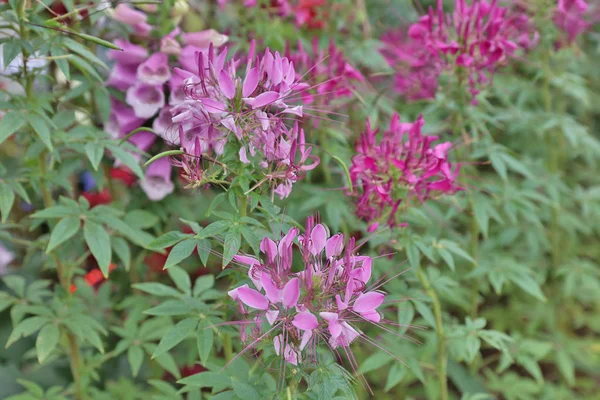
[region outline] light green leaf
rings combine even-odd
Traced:
[[[182,291],[187,294],[191,294],[191,280],[188,272],[181,268],[176,266],[174,266],[168,269],[168,273],[170,277],[178,288]]]
[[[215,372],[206,371],[182,379],[176,382],[182,385],[186,385],[204,387],[213,387],[217,386],[222,387],[227,387],[231,385],[231,378],[221,373]]]
[[[35,113],[27,113],[27,118],[29,123],[45,145],[47,146],[49,150],[53,151],[53,145],[52,145],[50,128],[48,126],[45,120],[39,115]]]
[[[186,239],[173,247],[169,254],[164,266],[164,269],[167,269],[179,263],[189,257],[193,252],[196,246],[197,242],[192,239]]]
[[[8,184],[4,183],[0,183],[0,204],[1,222],[5,223],[7,220],[13,205],[15,199],[15,195],[12,189]]]
[[[172,348],[188,337],[196,328],[198,324],[198,319],[195,317],[191,318],[188,318],[181,321],[171,328],[161,340],[158,345],[152,357],[152,359],[164,353]]]
[[[153,295],[161,297],[181,297],[181,293],[175,289],[169,286],[160,283],[150,282],[145,283],[141,283],[133,284],[132,287],[134,288]]]
[[[0,120],[0,145],[11,135],[22,127],[25,123],[25,121],[23,113],[16,111],[10,111],[3,116]]]
[[[104,153],[104,145],[93,142],[88,142],[85,146],[85,151],[88,158],[93,168],[93,169],[97,171]]]
[[[57,325],[53,323],[49,323],[44,326],[40,331],[37,337],[36,342],[36,350],[39,363],[42,364],[57,346],[59,341],[60,333],[59,329]]]
[[[96,260],[104,276],[108,278],[109,270],[109,266],[111,262],[112,254],[110,237],[104,228],[100,225],[88,219],[84,223],[84,238],[92,254]]]
[[[127,354],[128,361],[131,368],[132,373],[134,377],[136,377],[142,364],[144,357],[144,352],[140,346],[133,346],[128,349]]]
[[[232,383],[234,391],[239,398],[243,400],[261,400],[262,398],[258,391],[254,387],[235,378],[232,378]]]
[[[213,345],[214,339],[214,333],[212,328],[208,322],[201,323],[197,332],[197,347],[201,362],[206,365],[208,361]]]
[[[60,245],[75,235],[79,231],[81,224],[81,219],[75,216],[71,216],[62,219],[58,222],[52,231],[48,245],[46,251],[47,254]]]

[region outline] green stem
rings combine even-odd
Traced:
[[[229,362],[233,357],[233,353],[232,340],[230,335],[224,332],[223,337],[223,349],[226,363],[227,362]]]
[[[473,214],[471,217],[471,247],[470,251],[472,256],[474,260],[478,261],[479,249],[479,239],[480,229],[474,214],[474,206],[472,201],[471,203],[471,207]],[[473,282],[471,289],[471,307],[470,314],[473,319],[477,316],[478,308],[478,299],[480,280],[476,278]],[[473,264],[473,268],[476,268],[476,264]]]
[[[244,217],[247,216],[247,197],[246,195],[243,195],[239,196],[239,211],[240,217]]]
[[[426,293],[432,300],[436,327],[437,343],[437,370],[440,388],[439,400],[448,400],[447,373],[447,353],[442,318],[442,314],[440,302],[436,292],[435,292],[422,268],[418,268],[417,275]]]

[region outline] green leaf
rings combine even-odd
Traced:
[[[447,240],[440,240],[439,245],[448,250],[454,254],[459,256],[473,263],[473,264],[477,264],[475,260],[465,251],[461,248],[460,249],[459,245],[454,242]]]
[[[133,284],[132,287],[139,290],[156,296],[163,297],[177,297],[177,298],[181,297],[181,293],[175,289],[169,286],[160,283],[150,282],[145,283],[141,283]]]
[[[198,351],[202,364],[206,365],[209,359],[210,353],[213,347],[214,339],[214,333],[212,328],[208,322],[201,323],[197,332],[197,345]]]
[[[230,230],[225,234],[222,264],[222,268],[225,268],[232,260],[235,255],[239,252],[241,245],[241,233],[237,230]]]
[[[25,123],[25,121],[23,113],[15,111],[10,111],[3,116],[0,120],[0,145],[11,135],[22,127]]]
[[[112,144],[108,144],[107,147],[112,153],[115,157],[128,167],[131,171],[135,173],[138,178],[143,179],[144,175],[143,171],[134,156],[127,151],[118,146]]]
[[[215,282],[214,276],[212,275],[204,275],[197,278],[194,285],[193,294],[194,297],[198,297],[203,292],[213,287]]]
[[[60,333],[59,329],[57,325],[53,323],[49,323],[44,326],[40,331],[37,337],[36,342],[36,350],[39,363],[42,364],[57,346],[59,342]]]
[[[97,171],[103,156],[104,152],[104,145],[93,142],[88,142],[85,146],[85,151],[88,158],[93,168],[93,169]]]
[[[102,122],[105,123],[109,120],[111,109],[110,96],[108,90],[103,87],[95,87],[93,91],[94,101]]]
[[[197,240],[197,251],[199,255],[199,257],[201,261],[204,266],[207,266],[208,258],[209,258],[212,246],[210,240],[206,239],[200,239],[202,240]]]
[[[79,231],[81,224],[81,219],[75,216],[71,216],[62,219],[58,222],[52,231],[48,245],[46,250],[46,254],[47,254],[60,245],[75,235]]]
[[[17,40],[12,40],[3,43],[2,48],[3,64],[5,68],[17,57],[22,50],[21,46],[21,42]]]
[[[419,250],[415,244],[411,243],[407,245],[406,250],[407,256],[412,269],[416,272],[419,268],[420,264],[420,255]]]
[[[64,75],[67,80],[71,79],[68,59],[69,57],[64,57],[66,53],[62,48],[58,47],[51,48],[51,53],[52,57],[60,57],[53,60]]]
[[[164,353],[172,348],[188,337],[196,328],[198,324],[198,319],[195,317],[191,318],[188,318],[181,321],[171,328],[161,340],[158,345],[152,357],[152,359]]]
[[[173,247],[169,254],[164,266],[164,269],[167,269],[179,263],[189,257],[193,252],[196,247],[197,242],[192,239],[186,239]]]
[[[129,271],[131,264],[131,251],[129,246],[123,238],[119,237],[111,237],[111,244],[112,248],[123,264],[126,270]]]
[[[230,223],[223,221],[216,221],[207,226],[200,231],[195,237],[198,239],[210,238],[215,236],[225,231],[230,227]]]
[[[143,361],[144,357],[144,352],[140,346],[133,346],[128,349],[127,354],[128,361],[133,375],[135,377],[137,376]]]
[[[62,206],[54,206],[49,208],[44,209],[35,213],[30,216],[32,218],[50,219],[57,218],[61,218],[73,215],[79,214],[79,209],[70,207]]]
[[[27,113],[27,118],[30,124],[36,133],[49,150],[53,151],[53,145],[52,145],[50,128],[48,126],[45,120],[39,115],[35,113]]]
[[[191,280],[188,272],[183,269],[179,267],[173,266],[167,271],[170,277],[178,288],[183,292],[187,294],[191,294]]]
[[[108,278],[109,270],[109,266],[111,262],[112,255],[110,237],[104,228],[100,225],[88,219],[84,223],[84,238],[92,254],[96,260],[104,276]]]
[[[20,322],[13,330],[7,341],[5,348],[9,347],[15,342],[19,340],[20,338],[29,336],[38,330],[45,324],[49,322],[48,318],[35,316],[26,319]]]
[[[78,54],[87,60],[107,70],[109,69],[107,65],[84,46],[77,42],[73,40],[68,38],[64,38],[63,41],[64,45],[69,49]]]
[[[19,275],[9,275],[2,278],[4,283],[7,287],[13,291],[20,297],[25,297],[25,284],[26,286],[25,278]]]
[[[161,250],[168,247],[172,246],[185,238],[187,238],[191,236],[178,231],[172,231],[164,234],[155,239],[149,243],[147,247],[154,250]]]
[[[0,206],[1,222],[5,223],[7,220],[13,205],[15,199],[15,195],[12,188],[8,184],[4,183],[0,183]]]
[[[217,386],[222,387],[227,387],[231,385],[231,378],[221,373],[206,371],[181,379],[176,382],[182,385],[186,385],[204,387],[213,387]]]
[[[150,309],[144,311],[144,314],[158,316],[168,316],[185,315],[193,312],[193,308],[189,305],[181,301],[177,300],[167,300],[159,305]]]
[[[575,383],[575,370],[573,361],[567,352],[563,349],[558,349],[556,355],[556,361],[558,368],[560,372],[567,382],[568,386],[573,386]]]
[[[388,392],[397,385],[398,385],[405,375],[406,373],[406,368],[402,364],[396,363],[391,367],[387,377],[386,384],[384,390],[386,392]]]
[[[365,360],[361,364],[358,372],[362,374],[378,369],[385,365],[389,365],[390,361],[394,358],[392,356],[386,353],[382,352],[378,352],[371,355]]]
[[[125,215],[125,222],[130,225],[136,228],[141,229],[146,229],[155,227],[159,222],[159,217],[152,213],[148,211],[142,210],[132,210]]]
[[[240,381],[239,379],[233,378],[232,383],[234,391],[239,398],[243,400],[261,400],[262,398],[258,391],[253,387],[246,383]]]

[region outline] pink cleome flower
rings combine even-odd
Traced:
[[[473,102],[482,87],[490,82],[492,74],[514,56],[518,48],[528,49],[537,43],[538,35],[524,13],[511,14],[508,9],[498,6],[497,1],[474,0],[470,5],[464,0],[456,0],[453,14],[443,12],[442,1],[438,0],[435,10],[430,7],[427,15],[423,16],[408,29],[408,37],[389,34],[383,39],[387,46],[383,51],[389,63],[397,70],[396,89],[406,94],[409,99],[415,100],[434,97],[439,74],[444,71],[459,72],[465,70]]]
[[[255,162],[265,172],[265,179],[275,183],[274,192],[285,198],[291,189],[291,184],[301,176],[303,172],[315,168],[319,158],[310,155],[311,148],[306,146],[303,132],[296,124],[290,129],[286,124],[287,120],[302,117],[302,105],[288,105],[288,99],[294,100],[307,85],[297,80],[294,65],[291,61],[277,52],[273,53],[267,49],[262,57],[254,55],[254,42],[246,61],[245,74],[238,76],[239,61],[235,59],[226,61],[227,49],[217,54],[211,45],[208,51],[196,51],[197,74],[175,68],[175,73],[183,82],[185,95],[181,102],[171,109],[171,128],[164,131],[164,138],[179,146],[191,157],[197,158],[203,155],[220,155],[224,152],[226,143],[231,142],[239,152],[239,160],[243,163]],[[183,160],[193,169],[195,161]],[[296,162],[296,153],[301,156]],[[199,172],[193,176],[202,176]]]
[[[422,202],[439,194],[452,194],[463,189],[456,181],[461,165],[452,165],[448,159],[448,154],[452,147],[450,141],[433,145],[439,137],[423,135],[421,131],[425,121],[421,115],[414,123],[401,123],[399,116],[395,114],[388,129],[378,138],[379,129],[372,130],[368,120],[366,129],[356,143],[356,150],[358,154],[353,157],[350,169],[351,179],[360,192],[357,202],[357,215],[373,224],[383,222],[391,226],[397,225],[396,213],[402,203],[406,204],[412,197]]]
[[[360,337],[371,343],[357,327],[357,323],[364,321],[378,324],[384,321],[379,309],[385,301],[385,294],[377,289],[380,285],[376,284],[368,285],[371,279],[372,259],[367,256],[357,255],[353,238],[347,244],[343,234],[329,235],[326,226],[316,223],[311,216],[306,223],[305,234],[300,234],[299,228],[292,228],[277,242],[267,238],[263,239],[260,246],[263,260],[241,254],[235,257],[236,262],[247,267],[251,285],[245,284],[230,291],[229,296],[238,303],[240,312],[248,317],[248,321],[239,321],[242,340],[247,341],[252,338],[252,342],[240,355],[260,342],[272,340],[275,353],[294,366],[316,356],[316,346],[320,340],[325,340],[334,353],[340,347],[347,354],[349,345]],[[292,270],[293,252],[296,241],[302,261],[302,269],[296,272]]]

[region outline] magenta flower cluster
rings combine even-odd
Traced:
[[[395,114],[388,129],[379,136],[379,129],[373,130],[367,120],[366,131],[362,133],[356,144],[357,155],[353,157],[350,173],[353,184],[357,187],[360,193],[357,202],[357,215],[371,223],[370,230],[375,230],[380,222],[394,227],[398,224],[396,215],[402,204],[406,205],[413,198],[421,202],[440,194],[452,194],[463,189],[456,181],[461,165],[451,163],[447,157],[453,145],[449,142],[434,144],[438,136],[429,136],[421,134],[424,120],[421,115],[414,123],[401,123],[399,116]]]
[[[492,74],[517,52],[518,48],[527,49],[535,45],[538,39],[538,35],[526,15],[522,13],[512,15],[508,9],[498,6],[497,1],[474,0],[470,5],[464,0],[456,0],[454,12],[450,14],[443,12],[442,1],[438,0],[436,9],[430,7],[427,15],[423,16],[408,29],[408,35],[389,34],[382,39],[387,45],[383,52],[391,66],[397,70],[396,89],[406,94],[409,99],[415,100],[433,97],[437,89],[440,74],[445,71],[459,73],[464,70],[473,101],[482,87],[490,82]]]
[[[188,164],[192,165],[202,155],[221,155],[230,139],[237,144],[239,160],[244,163],[252,163],[260,166],[266,180],[271,182],[275,192],[282,198],[287,197],[291,191],[291,185],[307,171],[316,167],[320,159],[311,154],[311,148],[305,144],[304,132],[295,124],[289,129],[287,121],[296,121],[304,115],[302,105],[291,105],[301,99],[301,93],[308,85],[298,81],[293,63],[289,59],[267,49],[262,56],[254,54],[253,42],[242,74],[238,75],[240,61],[234,58],[227,61],[227,49],[216,54],[212,45],[208,51],[196,52],[196,72],[190,72],[175,68],[175,73],[184,82],[185,95],[182,101],[171,109],[171,128],[165,138],[183,149],[192,158]]]
[[[292,228],[277,242],[265,237],[260,246],[263,260],[243,255],[235,256],[237,262],[248,267],[248,275],[254,288],[246,283],[230,291],[228,295],[238,303],[240,312],[251,319],[239,322],[242,340],[253,339],[247,349],[261,342],[272,340],[275,352],[294,366],[308,358],[302,356],[305,349],[313,349],[310,353],[314,358],[317,341],[326,340],[333,351],[339,347],[346,348],[361,335],[355,323],[366,321],[377,324],[383,319],[378,309],[385,301],[385,294],[367,285],[371,278],[372,259],[367,256],[356,255],[353,238],[347,244],[343,234],[329,235],[326,226],[315,223],[313,218],[308,218],[304,235],[296,228]],[[295,241],[300,253],[302,268],[299,272],[292,271],[293,253]]]
[[[583,0],[558,0],[557,7],[554,16],[554,22],[558,28],[567,33],[567,40],[572,43],[577,37],[591,26],[591,23],[585,18],[589,10],[589,5]]]

